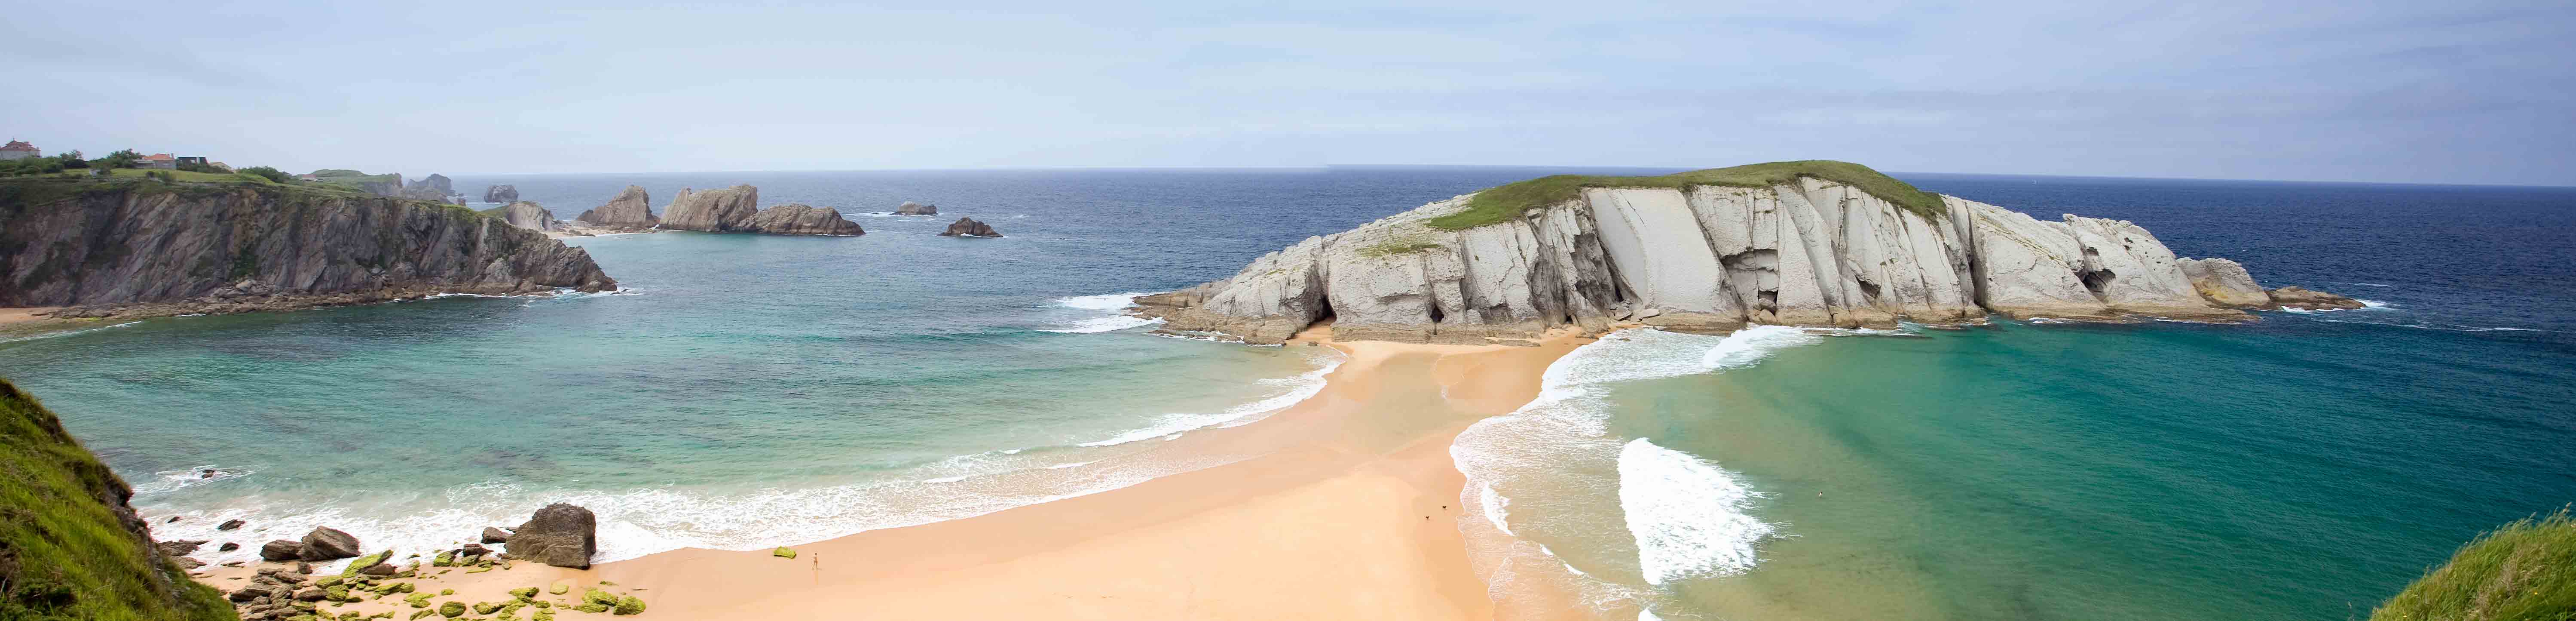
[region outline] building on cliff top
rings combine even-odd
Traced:
[[[144,156],[138,159],[135,167],[145,169],[175,169],[178,162],[177,158],[167,153],[161,153]]]
[[[23,141],[12,140],[0,146],[0,160],[13,160],[37,157],[41,157],[42,153],[38,148],[27,142]]]

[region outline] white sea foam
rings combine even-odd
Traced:
[[[1062,469],[1073,468],[1097,463],[1096,459],[1095,461],[1086,461],[1062,463],[1053,465],[1046,466],[1045,469]]]
[[[1754,544],[1775,529],[1743,513],[1757,495],[1716,465],[1686,453],[1655,445],[1646,437],[1627,442],[1618,460],[1620,505],[1637,546],[1641,570],[1649,584],[1660,585],[1676,579],[1706,575],[1732,575],[1750,569],[1756,562]]]
[[[1082,447],[1104,447],[1158,438],[1175,439],[1185,432],[1215,426],[1230,427],[1255,422],[1316,394],[1325,386],[1324,377],[1341,364],[1343,360],[1336,350],[1332,356],[1317,356],[1321,364],[1318,368],[1291,378],[1264,381],[1287,386],[1286,390],[1256,401],[1213,413],[1176,413],[1164,415],[1152,425],[1118,434],[1107,439],[1077,444]]]
[[[1514,535],[1507,522],[1507,508],[1509,500],[1494,489],[1491,484],[1476,486],[1480,493],[1479,502],[1483,515],[1495,529],[1506,535]]]
[[[23,341],[50,338],[62,337],[111,329],[126,327],[143,323],[143,321],[128,322],[94,328],[48,333],[22,337],[0,339],[0,343]]]
[[[137,494],[164,493],[199,485],[239,479],[255,474],[255,470],[222,467],[216,464],[208,464],[186,469],[154,472],[152,479],[136,482],[131,486]],[[216,471],[214,476],[205,476],[204,471]]]
[[[1061,297],[1054,300],[1059,305],[1073,308],[1093,310],[1114,310],[1123,309],[1134,305],[1134,300],[1139,297],[1154,294],[1145,292],[1128,292],[1125,293]]]
[[[1162,319],[1153,319],[1127,315],[1124,310],[1134,306],[1134,299],[1154,293],[1128,292],[1124,293],[1061,297],[1053,300],[1058,306],[1094,312],[1092,316],[1072,320],[1061,323],[1062,327],[1045,329],[1044,331],[1062,333],[1096,333],[1120,330],[1162,323]]]
[[[1042,330],[1047,332],[1066,333],[1099,333],[1164,323],[1161,318],[1148,318],[1125,315],[1086,319],[1072,322],[1068,327]]]

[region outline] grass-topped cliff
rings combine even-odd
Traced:
[[[234,610],[215,589],[196,583],[154,550],[143,521],[126,505],[132,489],[64,431],[56,416],[5,379],[0,381],[0,619],[191,620],[235,619]]]
[[[2426,574],[2371,613],[2370,621],[2576,621],[2576,523],[2564,509],[2545,518],[2521,520],[2482,535],[2460,548],[2449,561]]]
[[[1919,189],[1860,164],[1828,160],[1806,160],[1764,163],[1651,176],[1556,175],[1502,185],[1477,192],[1463,210],[1429,220],[1426,224],[1439,229],[1462,230],[1508,221],[1531,210],[1578,198],[1584,188],[1625,187],[1655,187],[1678,188],[1700,185],[1765,188],[1794,181],[1801,177],[1812,177],[1850,185],[1927,219],[1939,219],[1945,211],[1939,196]]]

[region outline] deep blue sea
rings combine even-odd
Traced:
[[[1551,371],[1548,398],[1463,435],[1453,453],[1484,482],[1463,497],[1493,519],[1467,521],[1488,577],[1577,590],[1611,618],[2332,619],[2356,617],[2481,529],[2576,502],[2576,216],[2576,189],[1900,174],[1921,187],[2053,218],[2062,213],[2136,220],[2182,255],[2236,258],[2267,286],[2297,284],[2373,301],[2375,308],[2327,313],[2269,312],[2256,324],[2029,325],[1842,335],[1765,329],[1721,337],[1641,333],[1587,347]],[[257,543],[327,523],[374,543],[428,548],[564,499],[600,512],[604,560],[687,546],[751,549],[985,513],[1214,465],[1147,458],[1157,438],[1247,424],[1314,390],[1337,359],[1324,348],[1263,348],[1156,337],[1116,312],[1129,296],[1220,278],[1276,248],[1482,187],[1559,172],[1660,173],[1653,169],[1335,167],[1326,169],[793,172],[456,177],[464,194],[506,182],[566,219],[638,184],[661,206],[684,187],[760,186],[763,206],[795,202],[838,208],[869,230],[865,237],[811,238],[670,233],[577,239],[626,292],[542,299],[460,297],[295,313],[169,318],[0,344],[0,373],[40,397],[136,488],[161,537]],[[959,215],[992,223],[1004,239],[935,237]],[[939,205],[938,217],[882,216],[904,200]],[[252,527],[218,534],[211,526],[237,516]]]

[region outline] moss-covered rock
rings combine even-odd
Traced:
[[[645,611],[647,605],[639,598],[632,595],[627,595],[619,598],[613,609],[613,613],[617,615],[628,615],[639,614]]]
[[[477,614],[491,614],[502,608],[504,604],[497,602],[478,602],[471,606],[472,610]]]
[[[593,589],[584,591],[582,599],[585,603],[594,603],[612,606],[618,603],[618,599],[616,595],[600,590]]]
[[[414,608],[426,608],[430,607],[429,600],[434,595],[427,593],[421,593],[415,592],[405,597],[404,601]]]
[[[569,580],[563,580],[552,583],[548,588],[548,592],[552,594],[566,594],[569,590],[572,584]]]
[[[791,559],[797,558],[798,554],[795,550],[787,547],[778,547],[773,550],[773,556],[782,558]]]
[[[326,600],[335,602],[352,601],[355,599],[351,594],[349,586],[345,585],[334,585],[326,588],[324,594]]]
[[[538,589],[534,587],[522,587],[524,588],[512,589],[507,592],[514,597],[525,600],[532,599],[537,594]]]
[[[531,621],[554,621],[554,614],[552,610],[542,609],[532,614]]]
[[[443,551],[433,558],[432,565],[435,567],[449,567],[454,565],[453,555],[453,551]]]
[[[383,563],[391,556],[391,551],[387,550],[376,553],[359,557],[353,560],[344,568],[339,577],[344,580],[358,576],[361,570]]]
[[[437,609],[438,613],[444,617],[451,618],[462,616],[467,610],[467,606],[461,602],[450,601],[441,604]]]
[[[407,618],[414,621],[437,613],[435,610],[429,610],[425,609],[414,612]]]

